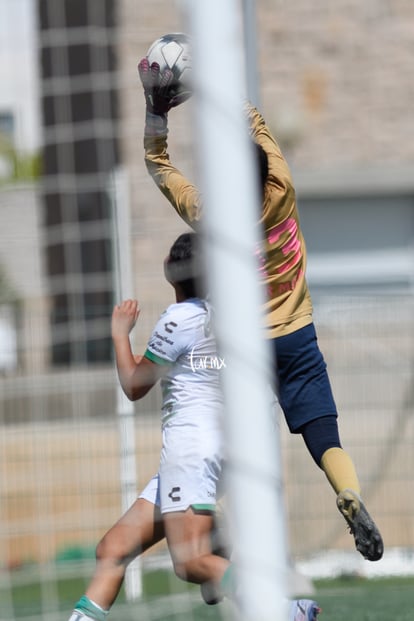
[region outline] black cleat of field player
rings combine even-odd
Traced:
[[[350,532],[354,537],[356,548],[366,560],[376,561],[381,559],[383,554],[383,543],[381,535],[376,525],[372,519],[358,495],[352,490],[345,490],[337,495],[337,506],[349,526]]]

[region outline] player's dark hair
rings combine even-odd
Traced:
[[[254,151],[256,159],[258,172],[259,184],[261,195],[263,195],[264,191],[265,184],[269,173],[268,160],[267,155],[262,146],[254,141],[253,142]]]
[[[164,264],[165,275],[168,281],[173,284],[179,286],[186,299],[193,297],[205,297],[206,294],[203,275],[200,242],[198,235],[195,232],[181,234],[174,243]]]

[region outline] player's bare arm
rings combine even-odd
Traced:
[[[140,312],[138,301],[129,299],[122,302],[114,307],[112,315],[111,330],[115,351],[118,374],[121,386],[126,396],[132,401],[138,400],[145,396],[150,389],[154,386],[164,371],[159,366],[143,356],[137,356],[132,353],[131,345],[129,335],[136,323]]]

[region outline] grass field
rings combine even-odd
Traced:
[[[321,621],[411,621],[414,617],[414,578],[394,578],[368,579],[351,577],[339,579],[315,581],[315,598],[322,607]],[[109,618],[119,621],[145,620],[182,621],[220,621],[225,616],[226,604],[209,608],[201,602],[198,587],[180,582],[167,570],[156,570],[144,574],[143,579],[144,596],[138,603],[126,603],[124,593],[120,594]],[[21,584],[15,577],[7,587],[3,583],[0,589],[0,621],[43,621],[48,618],[57,621],[67,621],[74,603],[85,590],[85,578],[71,577],[58,579],[57,587],[35,580]],[[49,585],[51,592],[51,608],[47,608]]]

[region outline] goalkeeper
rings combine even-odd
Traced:
[[[306,248],[300,225],[294,189],[290,171],[277,143],[259,112],[248,104],[246,110],[251,135],[257,156],[262,205],[260,222],[264,238],[264,250],[262,277],[268,296],[265,306],[267,335],[273,348],[275,387],[290,432],[301,434],[309,451],[317,465],[322,469],[336,494],[336,504],[353,534],[357,550],[368,560],[377,561],[383,556],[383,544],[381,535],[362,501],[359,481],[351,458],[341,445],[337,421],[337,412],[324,359],[318,345],[312,314],[312,303],[305,277],[306,259]],[[148,171],[158,187],[167,198],[181,218],[194,229],[198,229],[202,217],[203,209],[199,192],[171,163],[167,149],[168,111],[183,102],[179,98],[169,99],[168,87],[173,74],[168,70],[161,74],[156,63],[150,66],[145,58],[137,65],[146,101],[146,117],[144,138],[145,160]]]

